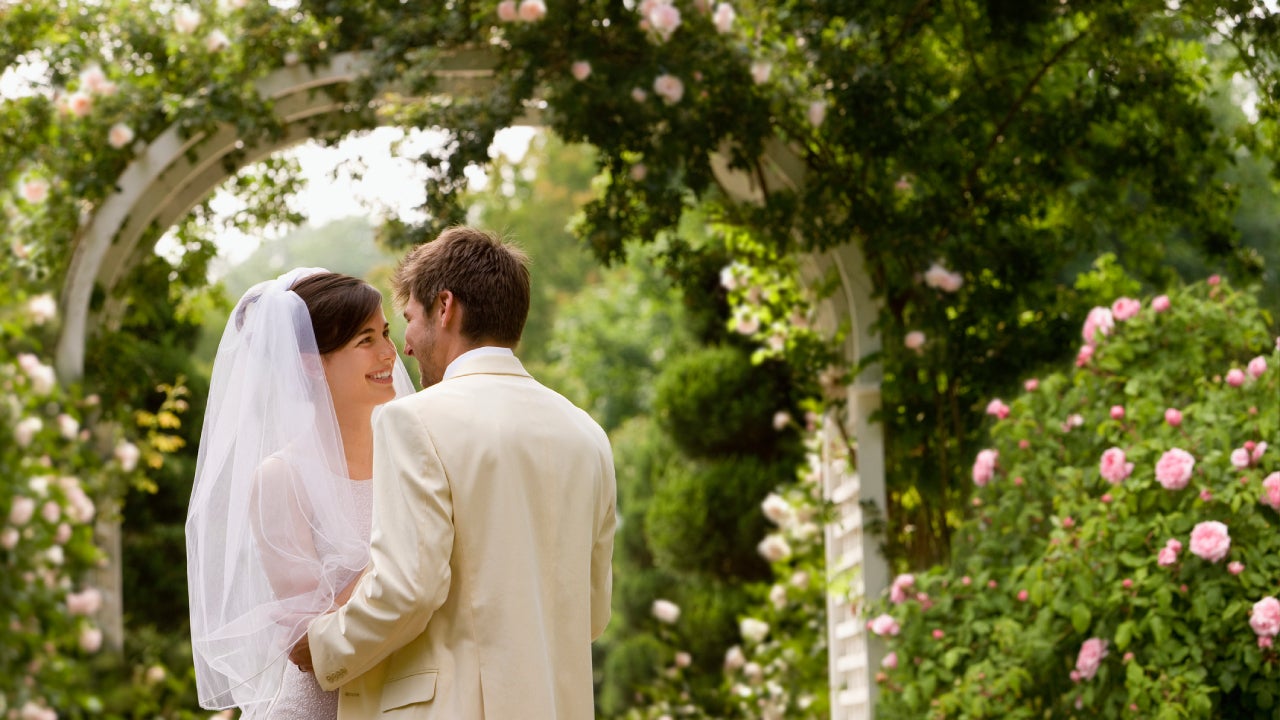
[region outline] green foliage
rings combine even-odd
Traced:
[[[1080,711],[1107,717],[1136,713],[1148,717],[1264,717],[1270,712],[1280,659],[1264,631],[1250,628],[1255,603],[1275,594],[1277,515],[1264,480],[1280,489],[1275,443],[1280,434],[1280,344],[1271,320],[1250,295],[1213,280],[1170,293],[1168,310],[1148,300],[1132,319],[1120,319],[1069,372],[1054,372],[1009,404],[1008,416],[990,426],[990,450],[997,453],[992,471],[976,461],[971,475],[979,485],[971,517],[959,529],[952,566],[916,575],[904,597],[879,606],[901,625],[901,633],[886,639],[894,661],[882,674],[880,714],[884,717],[1041,717]],[[1226,524],[1230,548],[1219,560],[1197,545],[1195,528],[1209,520]],[[1195,465],[1184,488],[1160,464],[1174,448],[1190,453]],[[1095,670],[1077,657],[1090,637],[1104,640],[1109,651]]]
[[[785,368],[775,363],[754,365],[746,353],[732,345],[702,349],[672,360],[657,381],[655,391],[655,411],[659,420],[684,451],[695,458],[738,453],[751,453],[767,457],[773,454],[778,442],[778,433],[771,424],[774,413],[787,408]]]

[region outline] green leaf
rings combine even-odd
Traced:
[[[1114,639],[1114,642],[1117,649],[1122,651],[1126,649],[1130,643],[1135,626],[1134,621],[1125,621],[1117,628]]]
[[[1072,625],[1078,633],[1084,633],[1088,630],[1091,620],[1091,613],[1088,607],[1082,604],[1076,604],[1071,611],[1071,619]]]

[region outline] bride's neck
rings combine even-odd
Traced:
[[[372,476],[373,436],[371,421],[372,407],[353,409],[336,409],[337,413],[339,430],[341,434],[344,452],[349,476],[353,479],[366,479]]]

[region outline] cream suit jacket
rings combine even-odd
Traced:
[[[603,632],[610,615],[616,488],[611,450],[605,433],[586,413],[530,377],[516,357],[483,355],[462,359],[452,377],[414,395],[387,404],[375,422],[374,498],[370,565],[345,607],[315,619],[308,632],[316,677],[324,689],[339,688],[339,720],[385,717],[434,719],[587,720],[594,718],[591,643]]]

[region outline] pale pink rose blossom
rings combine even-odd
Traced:
[[[1082,680],[1089,680],[1095,676],[1100,666],[1102,659],[1108,655],[1107,641],[1097,638],[1090,638],[1084,642],[1079,652],[1075,668]]]
[[[1094,353],[1094,347],[1091,345],[1086,345],[1081,347],[1077,354],[1075,361],[1076,367],[1083,367],[1089,363]]]
[[[78,421],[64,413],[60,413],[56,419],[60,433],[66,440],[75,440],[78,433],[80,426]]]
[[[1084,419],[1082,415],[1078,413],[1072,413],[1061,425],[1063,432],[1068,432],[1074,428],[1082,426],[1084,423]]]
[[[1111,418],[1117,420],[1123,419],[1126,412],[1124,406],[1120,405],[1113,405],[1110,409],[1109,413]]]
[[[116,460],[121,464],[122,468],[125,472],[131,472],[136,468],[140,455],[140,451],[136,445],[127,441],[118,444],[113,453]]]
[[[104,72],[99,65],[91,65],[80,73],[79,77],[80,83],[80,89],[84,90],[90,93],[100,93],[108,81]]]
[[[101,630],[96,628],[86,628],[81,631],[79,638],[79,647],[86,653],[91,654],[95,653],[101,648],[103,636]]]
[[[1260,501],[1276,510],[1280,510],[1280,471],[1269,474],[1263,481],[1262,485],[1264,489],[1264,494]]]
[[[497,5],[497,14],[499,21],[508,23],[516,21],[519,17],[515,0],[504,0]]]
[[[83,117],[87,115],[91,112],[93,104],[92,98],[88,92],[84,91],[78,91],[70,96],[67,100],[67,107],[70,112],[78,117]]]
[[[38,204],[42,203],[47,199],[49,191],[49,183],[41,178],[25,180],[21,187],[21,195],[26,202],[33,204]]]
[[[0,546],[7,550],[11,550],[18,544],[20,537],[20,533],[15,528],[7,527],[0,534]]]
[[[769,594],[769,599],[772,605],[778,610],[784,610],[788,602],[786,587],[780,584],[774,584],[771,588]]]
[[[963,284],[963,277],[958,273],[954,273],[939,263],[935,262],[926,271],[923,277],[927,286],[939,289],[948,292],[956,292]]]
[[[1153,299],[1151,303],[1151,306],[1154,312],[1161,313],[1166,311],[1170,308],[1171,304],[1170,298],[1166,295],[1160,295]]]
[[[867,627],[875,634],[879,636],[895,636],[899,634],[900,628],[896,620],[891,616],[887,614],[882,614],[869,621]]]
[[[651,610],[654,617],[661,622],[667,624],[673,624],[678,621],[680,614],[680,610],[679,606],[668,600],[662,599],[658,599],[653,602]]]
[[[15,440],[19,446],[24,448],[30,445],[33,440],[36,433],[43,429],[43,423],[39,418],[31,417],[27,417],[17,423],[14,428]]]
[[[57,316],[57,303],[51,294],[46,293],[35,296],[29,299],[26,305],[26,313],[34,325],[43,325]]]
[[[582,59],[571,64],[571,73],[574,78],[579,81],[584,81],[592,74],[592,68],[591,63]]]
[[[996,398],[988,403],[985,410],[986,414],[994,416],[1001,420],[1007,418],[1010,413],[1010,409],[1000,398]]]
[[[150,685],[153,685],[163,681],[167,677],[167,673],[164,667],[160,665],[152,665],[147,670],[145,674],[145,682]]]
[[[282,60],[285,66],[290,67],[296,66],[301,60],[301,55],[295,51],[288,51],[282,56]]]
[[[682,99],[684,92],[684,86],[682,81],[676,76],[669,74],[662,74],[655,79],[653,87],[654,92],[663,99],[666,104],[671,105],[678,103]]]
[[[904,339],[904,345],[907,349],[919,352],[922,350],[926,342],[926,335],[922,331],[914,330],[907,333]]]
[[[1243,385],[1245,380],[1245,375],[1239,368],[1233,368],[1228,371],[1225,377],[1226,382],[1233,387],[1239,387]]]
[[[1178,490],[1186,487],[1192,475],[1195,464],[1195,459],[1190,453],[1175,447],[1162,455],[1156,466],[1156,478],[1164,488],[1170,490]]]
[[[1165,422],[1171,426],[1175,427],[1179,427],[1183,420],[1183,416],[1180,410],[1173,408],[1167,408],[1164,415]]]
[[[806,115],[809,123],[815,127],[819,127],[824,123],[827,111],[827,103],[822,100],[816,100],[809,103]]]
[[[772,533],[768,535],[758,544],[757,549],[760,555],[770,562],[779,562],[788,559],[792,553],[792,549],[783,536],[777,533]]]
[[[1111,307],[1112,314],[1115,321],[1124,321],[1136,316],[1140,312],[1141,306],[1141,302],[1135,299],[1125,297],[1121,297],[1114,301]]]
[[[54,369],[50,366],[41,364],[27,373],[31,384],[32,391],[37,395],[41,396],[48,395],[52,390],[56,383],[56,377]]]
[[[1242,448],[1235,448],[1230,455],[1230,461],[1233,466],[1239,469],[1247,468],[1251,462],[1249,450]]]
[[[1262,441],[1251,449],[1251,459],[1254,464],[1258,463],[1261,459],[1268,447],[1268,442]]]
[[[1267,371],[1267,362],[1264,356],[1257,356],[1250,361],[1247,366],[1248,375],[1254,379],[1260,378]]]
[[[40,513],[42,518],[49,524],[56,524],[61,518],[61,508],[57,502],[51,500],[45,502],[41,507]]]
[[[766,83],[770,77],[772,69],[771,63],[763,61],[756,61],[751,64],[750,69],[750,73],[754,84],[759,85]]]
[[[941,629],[934,629],[931,634],[935,640],[941,640],[945,636],[945,632]]]
[[[1023,589],[1017,593],[1017,600],[1021,602],[1025,602],[1029,599],[1029,594],[1027,590]]]
[[[1196,525],[1192,530],[1190,542],[1190,550],[1193,554],[1210,562],[1216,563],[1225,557],[1230,547],[1230,539],[1227,526],[1219,521],[1204,521]]]
[[[69,541],[72,535],[72,530],[69,524],[65,523],[61,523],[56,527],[54,538],[55,543],[62,545]]]
[[[1273,638],[1266,636],[1259,636],[1257,639],[1257,643],[1259,648],[1269,648],[1273,646]]]
[[[769,632],[770,626],[765,622],[755,618],[746,617],[740,620],[740,632],[743,638],[750,643],[755,644],[762,642]]]
[[[718,33],[725,34],[731,31],[734,22],[736,18],[736,13],[731,5],[723,2],[716,5],[713,15],[712,21]]]
[[[91,615],[99,611],[102,605],[102,596],[99,590],[95,588],[88,588],[78,593],[68,593],[66,597],[67,612],[71,615]]]
[[[35,513],[36,507],[36,503],[34,499],[21,496],[16,496],[13,501],[9,516],[9,522],[13,525],[18,526],[22,526],[31,520]]]
[[[1213,497],[1211,490],[1206,487],[1199,492],[1199,496],[1202,501],[1207,502],[1211,502]]]
[[[1028,392],[1033,392],[1037,390],[1039,385],[1039,380],[1035,378],[1031,378],[1024,382],[1024,389]]]
[[[1082,329],[1082,335],[1087,345],[1096,344],[1098,335],[1108,336],[1114,327],[1114,317],[1111,310],[1104,307],[1098,306],[1091,309],[1087,316]]]
[[[1113,447],[1103,452],[1100,463],[1100,473],[1102,477],[1112,484],[1118,484],[1130,476],[1134,468],[1134,463],[1126,461],[1126,455],[1123,449],[1117,447]]]
[[[890,670],[898,668],[898,658],[895,652],[891,652],[884,656],[881,662],[881,667]]]
[[[636,182],[642,182],[647,176],[647,166],[643,163],[636,163],[629,169],[629,177]]]
[[[525,22],[535,22],[541,20],[547,12],[547,8],[543,0],[522,0],[518,7],[518,15],[521,20]]]
[[[1207,278],[1207,283],[1211,286],[1215,286],[1219,285],[1221,281],[1221,277],[1217,274],[1213,274]]]
[[[795,509],[787,500],[775,493],[770,493],[761,504],[764,515],[772,522],[781,527],[788,525],[796,519]]]
[[[632,99],[637,102],[642,103],[646,101],[648,96],[647,91],[637,87],[632,89],[631,94]]]
[[[745,308],[739,308],[738,312],[735,312],[734,325],[734,330],[743,335],[751,335],[757,332],[760,327],[760,318]]]
[[[215,29],[205,38],[205,47],[211,53],[218,53],[230,46],[230,40],[226,34],[221,30]]]
[[[679,668],[685,668],[690,666],[692,661],[691,655],[688,652],[680,651],[674,654],[674,665]]]
[[[914,575],[908,573],[899,575],[893,580],[890,589],[890,601],[895,604],[900,604],[908,599],[909,595],[907,591],[914,585]]]
[[[201,19],[200,13],[196,10],[189,6],[184,5],[177,8],[174,12],[173,16],[175,29],[180,33],[187,34],[194,32],[200,23]]]
[[[682,23],[681,15],[678,9],[671,2],[661,2],[654,5],[645,16],[652,28],[662,41],[666,42]]]
[[[1240,575],[1246,567],[1240,561],[1232,561],[1227,565],[1228,572],[1234,575]]]
[[[1280,633],[1280,602],[1275,597],[1269,596],[1256,602],[1251,609],[1250,618],[1250,626],[1258,636],[1271,638]]]
[[[734,644],[726,653],[724,663],[725,669],[731,672],[741,668],[746,664],[745,656],[740,646]]]
[[[1159,566],[1169,566],[1175,564],[1178,554],[1182,551],[1182,546],[1181,542],[1175,539],[1169,539],[1163,549],[1159,552],[1157,560]]]
[[[791,415],[786,411],[779,411],[774,414],[772,423],[775,430],[782,430],[791,424],[793,420]]]
[[[978,453],[977,457],[973,466],[972,473],[973,482],[980,487],[986,486],[993,478],[999,451],[992,449],[984,449]]]

